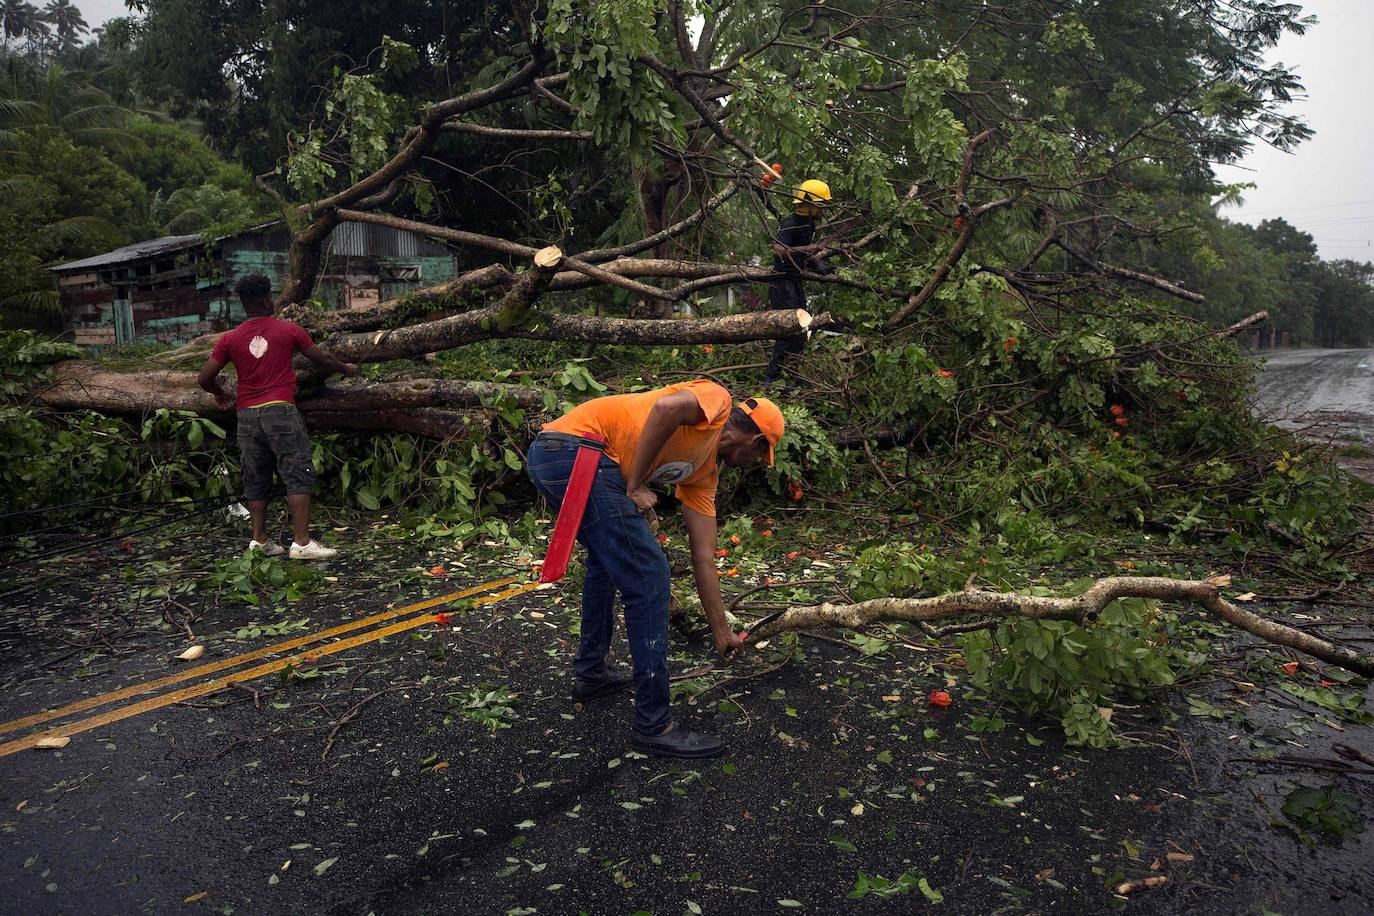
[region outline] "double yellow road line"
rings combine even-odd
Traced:
[[[0,724],[1,735],[153,692],[175,684],[195,680],[260,659],[289,652],[323,640],[391,621],[397,621],[329,644],[154,696],[92,716],[0,744],[0,758],[30,748],[45,737],[64,737],[94,729],[176,703],[214,693],[234,683],[245,682],[415,628],[434,621],[434,614],[413,614],[505,586],[513,587],[477,599],[473,605],[489,604],[536,589],[537,581],[513,585],[522,577],[507,577],[295,638],[243,654],[185,670]]]

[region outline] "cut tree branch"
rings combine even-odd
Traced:
[[[417,325],[372,333],[340,335],[325,342],[328,349],[343,359],[356,362],[401,359],[496,338],[514,338],[636,345],[735,343],[791,337],[805,334],[817,319],[803,310],[775,310],[700,319],[624,319],[550,313],[526,312],[507,303]]]
[[[1184,300],[1196,303],[1203,303],[1207,300],[1202,294],[1194,292],[1162,278],[1130,269],[1103,263],[1076,250],[1058,239],[1054,243],[1063,250],[1095,271],[1109,277],[1129,280],[1147,285]]]
[[[1262,310],[1247,317],[1227,327],[1216,332],[1214,336],[1220,338],[1227,338],[1269,319],[1269,314],[1268,310]]]
[[[1197,581],[1154,577],[1108,577],[1099,580],[1078,596],[1063,598],[1030,596],[971,589],[928,598],[880,598],[853,604],[824,604],[790,608],[782,617],[750,633],[751,644],[785,631],[834,626],[858,629],[882,619],[926,623],[972,614],[1038,620],[1067,620],[1090,626],[1109,602],[1126,597],[1197,603],[1215,617],[1268,642],[1289,648],[1365,676],[1374,676],[1374,658],[1246,611],[1223,599],[1219,590],[1231,583],[1229,575]]]
[[[971,210],[967,205],[966,196],[972,172],[974,157],[977,147],[993,135],[991,130],[984,130],[972,138],[966,146],[961,177],[955,192],[955,197],[958,214],[957,223],[960,227],[960,233],[953,246],[921,289],[912,295],[904,306],[888,319],[886,326],[890,329],[897,327],[922,306],[940,287],[960,260],[972,241],[979,220],[985,213],[1012,204],[1016,198],[1010,197],[995,200]]]

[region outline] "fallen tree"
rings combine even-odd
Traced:
[[[1200,243],[1193,211],[1212,213],[1209,162],[1239,156],[1249,135],[1291,143],[1304,129],[1275,110],[1292,86],[1260,53],[1296,14],[1275,6],[1238,13],[1216,0],[1064,15],[1063,3],[1040,0],[1004,7],[879,2],[860,10],[812,5],[774,22],[772,10],[705,9],[694,40],[683,4],[655,4],[654,27],[631,37],[620,26],[643,18],[614,4],[568,5],[537,13],[512,4],[490,68],[468,74],[449,97],[419,105],[386,93],[399,77],[383,68],[341,74],[277,171],[260,176],[294,230],[281,311],[345,360],[371,365],[364,379],[324,384],[303,364],[300,409],[317,428],[459,437],[443,475],[468,472],[453,455],[500,454],[499,473],[513,473],[523,441],[491,421],[503,404],[537,413],[550,399],[593,392],[510,384],[516,368],[551,377],[576,358],[621,391],[707,373],[737,389],[755,386],[763,348],[776,340],[805,339],[829,318],[800,309],[759,310],[774,246],[800,180],[822,176],[835,192],[800,273],[807,292],[853,320],[854,333],[792,365],[788,436],[758,492],[833,499],[840,513],[930,525],[931,539],[999,537],[1012,544],[1064,543],[1052,519],[1092,520],[1113,531],[1154,524],[1171,533],[1209,531],[1284,541],[1285,561],[1328,568],[1340,563],[1352,529],[1348,505],[1312,498],[1313,478],[1249,419],[1248,364],[1230,340],[1266,315],[1197,317],[1205,298],[1165,268]],[[928,622],[973,614],[1086,623],[1111,600],[1131,596],[1190,602],[1257,637],[1368,673],[1368,657],[1259,618],[1220,597],[1218,582],[1113,577],[1074,598],[1052,599],[967,589],[944,596],[797,607],[751,635],[755,642],[788,630],[889,620]],[[350,221],[419,233],[451,245],[466,268],[450,281],[367,308],[327,311],[312,299],[332,231]],[[211,336],[126,368],[88,361],[65,362],[30,390],[39,405],[140,417],[164,409],[215,414],[192,374],[214,342]],[[1155,74],[1143,86],[1099,50],[1088,27],[1148,58],[1130,72]],[[1191,47],[1228,47],[1236,53],[1150,57],[1180,30]],[[363,120],[351,108],[362,95],[391,118]],[[716,363],[700,355],[716,346],[754,348]],[[1063,553],[1025,551],[1025,562],[1051,567]],[[416,376],[458,365],[473,378]],[[1061,90],[1065,70],[1088,77]],[[477,512],[475,494],[452,511]],[[446,185],[451,170],[475,187]]]

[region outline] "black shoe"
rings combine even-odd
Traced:
[[[637,731],[632,732],[632,746],[637,751],[655,756],[688,759],[699,759],[715,757],[724,753],[725,747],[718,738],[674,725],[668,731],[655,735],[644,734]]]
[[[574,700],[583,701],[593,699],[629,687],[632,681],[631,674],[623,672],[609,671],[605,677],[598,679],[590,679],[576,678],[572,692]]]

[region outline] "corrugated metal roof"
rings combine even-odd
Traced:
[[[425,256],[441,256],[448,253],[448,248],[441,242],[417,233],[374,224],[344,222],[335,227],[323,248],[330,256],[353,256],[376,255],[406,258]],[[188,235],[167,237],[140,242],[95,256],[58,265],[48,268],[51,272],[67,272],[90,269],[133,261],[199,246],[205,241],[202,235]],[[266,230],[284,227],[283,220],[271,220],[230,235],[218,237],[215,241],[220,242],[259,234]]]
[[[48,270],[55,272],[64,272],[94,268],[141,259],[200,246],[205,241],[201,235],[183,235],[166,237],[139,242],[98,255],[50,267]]]

